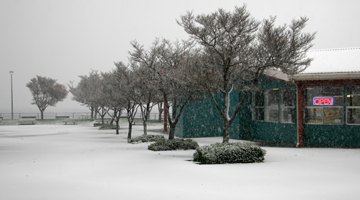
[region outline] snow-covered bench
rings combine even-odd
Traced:
[[[135,123],[142,124],[143,120],[140,118],[135,118],[134,117],[133,122],[132,124],[135,125],[137,124]],[[123,116],[119,117],[127,120],[128,120],[126,116]]]
[[[74,126],[77,121],[77,119],[73,119],[72,117],[72,119],[68,118],[64,119],[63,121],[65,124],[66,126],[68,123],[72,123]]]
[[[20,118],[19,121],[19,125],[24,125],[28,124],[29,125],[33,125],[35,124],[36,116],[24,116]]]
[[[57,116],[54,118],[59,119],[67,119],[71,117],[69,116]]]
[[[110,118],[105,118],[103,119],[105,124],[109,124],[110,123],[112,119]],[[98,118],[94,120],[94,123],[100,123],[98,124],[102,123],[102,119],[100,118]]]
[[[133,125],[136,125],[136,123],[141,124],[143,123],[143,120],[140,118],[134,118],[133,121]]]

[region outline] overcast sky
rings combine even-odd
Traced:
[[[301,0],[296,1],[286,0],[248,0],[244,1],[234,0],[184,0],[178,1],[162,0],[18,0],[0,0],[0,113],[11,113],[11,92],[9,71],[13,71],[14,113],[38,112],[38,107],[30,104],[32,99],[30,91],[25,84],[37,75],[58,79],[58,83],[67,84],[71,81],[78,83],[80,75],[87,75],[92,69],[107,72],[114,68],[113,62],[123,61],[127,63],[128,51],[132,50],[130,42],[135,39],[146,47],[157,37],[173,40],[178,39],[187,39],[189,35],[175,22],[180,16],[191,10],[196,14],[209,13],[221,8],[231,11],[237,6],[241,6],[246,2],[248,10],[254,18],[261,20],[270,16],[277,16],[277,24],[290,23],[292,19],[305,16],[310,19],[306,28],[307,32],[317,32],[314,49],[353,47],[360,47],[360,15],[359,8],[360,0]],[[44,113],[86,111],[88,110],[72,100],[69,94],[65,102],[59,102],[56,107],[48,107]]]

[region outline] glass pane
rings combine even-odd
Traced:
[[[265,121],[268,122],[278,122],[278,107],[265,107]]]
[[[333,99],[332,106],[342,106],[344,105],[343,98],[343,86],[311,86],[305,88],[305,105],[307,106],[322,106],[324,105],[316,104],[314,105],[314,97],[326,97],[324,98],[325,100],[327,96],[330,100],[331,98]]]
[[[295,108],[281,108],[280,117],[280,122],[283,123],[295,123]]]
[[[278,118],[279,95],[279,90],[277,89],[274,89],[270,90],[265,90],[265,121],[268,122],[277,122],[279,121]]]
[[[360,108],[350,108],[352,109],[347,109],[347,124],[360,124]]]
[[[347,106],[360,106],[360,86],[348,86],[347,91]]]
[[[255,106],[264,106],[264,94],[261,90],[261,92],[256,92],[255,95]]]
[[[293,88],[283,88],[285,89],[281,89],[281,102],[280,106],[288,107],[289,106],[295,106],[296,100],[296,90]]]
[[[324,107],[324,124],[343,124],[343,108],[342,108]]]
[[[324,123],[323,122],[323,108],[321,107],[317,108],[306,108],[305,111],[305,123],[320,124]]]
[[[278,89],[275,89],[271,90],[265,90],[265,106],[278,106],[279,98]]]
[[[264,108],[255,108],[254,111],[254,120],[261,121],[265,120],[264,119]]]

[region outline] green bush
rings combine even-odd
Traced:
[[[98,128],[101,130],[107,130],[116,129],[116,125],[106,124],[100,124],[102,125]]]
[[[162,139],[164,140],[160,140],[155,143],[149,145],[148,148],[149,150],[158,151],[179,150],[182,150],[195,149],[199,146],[197,142],[190,139],[176,139],[168,140]]]
[[[164,140],[164,136],[162,135],[141,135],[143,136],[136,137],[132,139],[129,140],[128,143],[134,143],[132,144],[138,143],[151,142],[155,142],[159,140]]]
[[[198,147],[193,155],[194,161],[199,162],[202,164],[213,164],[234,163],[246,163],[263,162],[266,151],[262,149],[258,146],[254,144],[248,143],[243,143],[240,142],[236,143],[218,143],[200,147]]]

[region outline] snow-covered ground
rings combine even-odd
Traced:
[[[264,163],[248,164],[201,165],[191,162],[193,150],[183,151],[155,152],[147,150],[148,144],[128,144],[126,140],[127,130],[122,128],[120,135],[116,135],[113,130],[102,131],[90,126],[80,125],[32,125],[28,126],[0,126],[0,200],[106,200],[119,199],[130,200],[135,199],[158,200],[181,199],[187,200],[196,199],[268,199],[285,200],[302,199],[337,199],[360,199],[360,149],[306,148],[273,148],[265,147],[267,153]],[[222,138],[196,138],[200,145],[220,142]],[[133,136],[138,136],[142,134],[142,126],[135,126]],[[150,129],[160,129],[161,127],[150,126]]]

